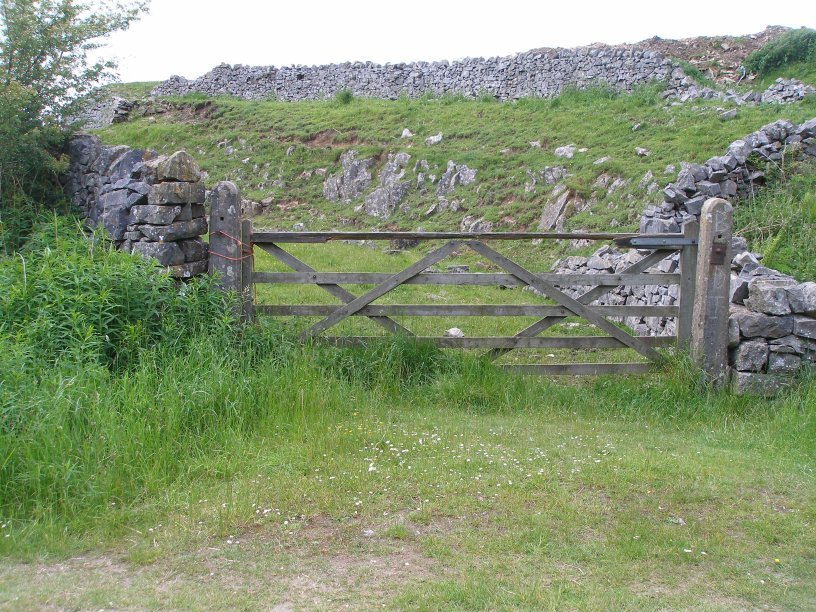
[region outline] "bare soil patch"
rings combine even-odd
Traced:
[[[302,142],[308,147],[315,148],[334,148],[352,146],[359,143],[359,139],[356,131],[342,132],[332,128],[315,133]]]

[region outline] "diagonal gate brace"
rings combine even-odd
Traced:
[[[653,349],[619,328],[614,324],[577,300],[568,296],[549,283],[543,281],[537,276],[481,242],[473,241],[464,243],[470,248],[496,264],[522,281],[540,291],[578,316],[583,318],[644,356],[654,361],[662,361],[661,355]]]
[[[417,262],[400,272],[395,274],[367,293],[338,308],[329,316],[313,325],[310,329],[301,334],[301,338],[305,339],[316,335],[354,314],[374,301],[425,270],[432,265],[444,259],[453,253],[460,243],[452,241],[433,251]]]
[[[273,243],[257,245],[281,262],[298,272],[315,273],[317,271],[277,245]],[[392,333],[413,336],[413,333],[390,318],[385,316],[368,316],[369,319]],[[334,284],[316,284],[321,288],[345,303],[352,302],[357,296],[338,285]]]
[[[654,252],[623,270],[621,274],[637,274],[644,271],[663,260],[674,251],[670,250],[660,251]],[[519,332],[515,337],[534,337],[568,317],[560,316],[547,316],[537,321]],[[596,286],[576,298],[581,304],[589,304],[597,298],[610,291],[613,287],[607,286]],[[493,349],[486,354],[490,360],[495,360],[514,349]]]

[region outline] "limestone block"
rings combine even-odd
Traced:
[[[739,164],[744,164],[752,151],[752,147],[744,140],[736,140],[728,148],[728,153],[734,156]]]
[[[144,181],[136,180],[128,180],[126,186],[130,191],[143,195],[147,195],[150,190],[150,185]]]
[[[100,197],[101,211],[101,221],[103,229],[115,240],[121,240],[129,223],[131,202],[131,196],[127,190],[117,190],[105,194]]]
[[[734,371],[732,374],[732,388],[735,394],[745,394],[756,395],[764,397],[772,397],[778,394],[788,386],[790,381],[783,376],[778,375],[748,372],[742,372]]]
[[[696,184],[698,189],[701,194],[707,197],[718,197],[722,195],[722,190],[719,183],[715,183],[710,181],[701,181]]]
[[[728,348],[731,349],[736,348],[740,342],[740,338],[739,325],[735,318],[729,318],[728,335]]]
[[[207,272],[208,260],[204,260],[196,261],[168,267],[169,275],[175,278],[191,278],[203,274]]]
[[[640,233],[648,234],[671,233],[678,233],[680,230],[680,225],[673,219],[653,218],[641,217]]]
[[[373,158],[357,159],[357,151],[349,150],[342,154],[340,159],[343,172],[339,175],[331,175],[324,181],[324,197],[330,201],[350,201],[361,195],[370,186],[372,179],[369,169],[373,164]]]
[[[769,349],[767,343],[763,340],[753,340],[740,343],[737,348],[732,351],[730,362],[732,366],[739,371],[746,371],[759,372],[764,370],[768,360]]]
[[[202,204],[185,204],[181,206],[181,211],[175,219],[175,221],[188,221],[194,219],[202,218],[206,216],[206,207]],[[242,201],[242,212],[244,211]]]
[[[690,194],[696,192],[696,183],[692,171],[688,169],[684,169],[679,174],[674,186]]]
[[[787,279],[771,280],[759,278],[749,282],[748,292],[750,296],[745,301],[745,305],[752,310],[773,315],[784,315],[790,313],[791,309],[786,288],[795,282]]]
[[[133,242],[132,252],[157,261],[161,266],[168,266],[182,264],[184,263],[184,254],[177,244],[170,242],[144,242]]]
[[[165,206],[140,205],[131,207],[130,216],[130,224],[141,224],[168,225],[173,222],[181,211],[182,206]]]
[[[189,154],[184,151],[178,151],[169,157],[159,162],[156,166],[156,181],[161,182],[167,181],[174,182],[182,182],[197,183],[201,178],[201,173],[194,159]]]
[[[148,196],[148,204],[155,206],[182,204],[202,204],[205,200],[205,188],[203,182],[190,183],[188,182],[166,182],[153,185],[150,189]]]
[[[790,335],[778,339],[770,340],[769,347],[771,352],[790,353],[801,355],[816,350],[816,341],[794,335]]]
[[[425,142],[427,146],[432,146],[437,144],[441,142],[443,138],[443,134],[442,133],[438,133],[438,134],[426,138]]]
[[[126,179],[140,178],[144,162],[157,158],[157,154],[154,150],[137,149],[133,149],[126,152],[111,163],[107,173],[112,183]]]
[[[177,243],[181,249],[184,255],[184,262],[190,262],[199,261],[207,258],[208,254],[208,244],[199,239],[190,239],[182,240]]]
[[[791,316],[773,316],[751,311],[745,307],[732,307],[731,317],[734,318],[739,326],[741,335],[748,338],[762,337],[767,338],[780,338],[789,335],[794,332],[794,318]]]
[[[408,193],[412,184],[408,181],[379,187],[366,196],[364,203],[361,208],[367,214],[382,219],[386,219],[395,211],[397,206]]]
[[[770,353],[768,364],[768,373],[785,374],[794,374],[800,369],[802,362],[801,357],[794,354],[786,353]]]
[[[689,199],[683,203],[683,205],[688,213],[696,217],[700,216],[702,208],[706,200],[705,196],[696,196]]]
[[[797,315],[794,319],[793,333],[798,336],[811,339],[816,339],[816,318]]]
[[[799,314],[803,314],[812,317],[816,317],[816,282],[807,282],[787,287],[786,286],[787,295],[792,312]]]
[[[457,185],[469,185],[475,181],[476,171],[463,164],[457,164],[451,160],[449,160],[446,170],[439,179],[436,192],[438,196],[446,195],[454,190]]]
[[[730,277],[730,287],[729,294],[731,303],[742,304],[749,294],[749,282],[738,275],[732,273]]]
[[[195,219],[190,221],[186,221],[174,222],[169,225],[142,225],[138,228],[149,240],[159,242],[175,241],[197,237],[207,232],[207,224],[206,219]]]

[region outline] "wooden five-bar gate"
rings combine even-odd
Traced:
[[[525,373],[560,374],[642,373],[663,358],[656,348],[676,345],[707,348],[706,336],[723,336],[723,321],[709,321],[722,307],[722,273],[716,278],[715,270],[724,268],[730,241],[730,205],[719,199],[727,208],[728,220],[704,218],[705,238],[696,222],[685,224],[683,233],[652,235],[593,233],[342,232],[286,232],[253,230],[251,222],[235,215],[236,187],[224,182],[213,190],[210,233],[211,269],[220,273],[223,285],[242,294],[242,317],[252,319],[256,314],[320,318],[300,335],[304,339],[316,338],[341,346],[358,346],[382,338],[377,336],[325,336],[325,332],[351,317],[365,317],[392,334],[415,335],[394,318],[403,316],[490,317],[537,317],[536,321],[509,337],[416,337],[442,348],[487,349],[486,358],[495,359],[515,349],[633,349],[647,361],[623,363],[551,363],[501,366]],[[617,246],[638,249],[643,257],[618,273],[566,274],[531,271],[492,247],[499,241],[540,240],[613,241]],[[417,261],[397,273],[318,271],[286,250],[286,245],[309,243],[320,244],[343,240],[389,241],[402,240],[442,242]],[[415,285],[530,286],[556,304],[382,304],[375,301],[406,284]],[[338,304],[255,304],[253,287],[258,283],[315,285],[338,300]],[[591,303],[617,286],[679,285],[679,298],[675,305],[596,305]],[[635,336],[608,317],[676,317],[677,336]],[[445,273],[428,270],[463,249],[473,251],[502,271],[497,273]],[[544,336],[540,334],[569,317],[579,317],[607,335],[597,336]],[[259,248],[290,269],[285,272],[260,272],[252,269],[253,248]],[[678,273],[654,273],[649,270],[677,251],[681,255]],[[372,288],[358,294],[345,288],[373,284]],[[565,292],[564,288],[584,288],[576,297]],[[706,253],[697,253],[700,241],[706,242]],[[705,299],[695,305],[697,293]]]

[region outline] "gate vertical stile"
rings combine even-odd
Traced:
[[[727,380],[727,353],[730,301],[729,297],[731,258],[730,254],[733,225],[733,209],[729,202],[721,198],[710,198],[703,206],[701,214],[697,275],[698,281],[695,295],[690,350],[692,358],[702,369],[707,381],[717,387],[723,386]]]
[[[677,321],[678,346],[682,349],[688,349],[691,341],[692,331],[692,320],[696,288],[698,248],[696,244],[684,244],[680,252],[680,271],[681,277],[679,301],[680,305],[680,311]],[[699,239],[699,222],[695,220],[684,223],[683,232],[685,238],[695,240]]]
[[[209,275],[218,275],[218,284],[224,291],[242,295],[242,254],[240,192],[235,184],[227,181],[223,181],[216,184],[209,193],[207,199],[210,209],[209,236]],[[236,301],[234,312],[236,317],[242,317],[243,305]]]
[[[242,318],[244,322],[251,322],[254,317],[254,284],[253,280],[254,266],[254,257],[252,239],[253,224],[251,220],[246,219],[241,222],[241,284]]]

